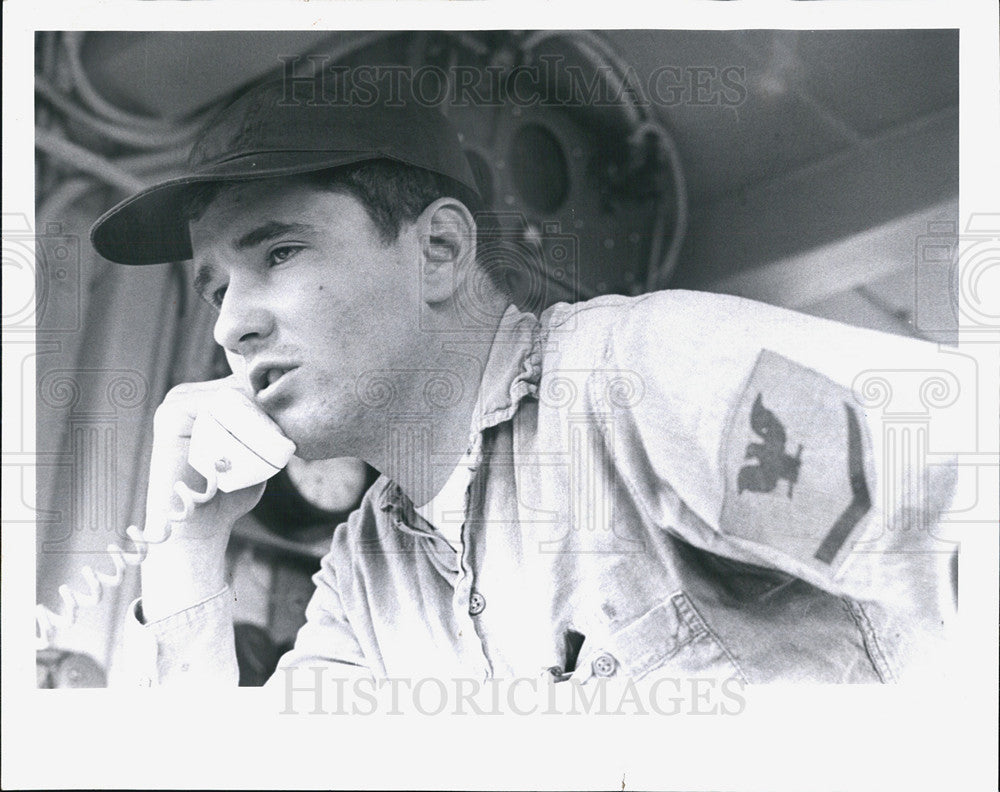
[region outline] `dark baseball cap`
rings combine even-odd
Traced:
[[[133,266],[188,260],[192,255],[185,207],[194,186],[209,183],[225,183],[318,171],[375,159],[389,159],[432,171],[457,181],[478,195],[475,179],[455,129],[437,109],[400,93],[387,103],[350,104],[324,99],[319,80],[312,84],[314,92],[303,91],[300,81],[294,95],[284,81],[278,80],[255,87],[233,101],[209,122],[194,144],[188,160],[187,174],[152,186],[117,204],[94,223],[89,236],[97,253],[112,261]]]

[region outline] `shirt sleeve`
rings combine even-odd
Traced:
[[[172,686],[205,687],[236,686],[238,678],[233,625],[233,595],[228,586],[217,594],[180,612],[147,624],[142,620],[141,599],[135,600],[128,609],[123,640],[124,672],[118,677],[120,685],[145,687]]]
[[[316,589],[306,608],[306,622],[298,631],[294,646],[280,658],[275,674],[266,682],[266,687],[297,687],[299,676],[307,683],[313,674],[329,671],[339,678],[373,677],[361,646],[350,624],[339,594],[331,550],[321,561],[321,569],[312,577]]]
[[[615,463],[653,523],[704,550],[745,562],[780,569],[838,595],[884,600],[895,592],[933,582],[911,574],[916,555],[948,554],[954,546],[940,537],[936,527],[953,496],[956,476],[954,455],[930,452],[927,433],[931,416],[940,438],[948,419],[933,404],[944,383],[956,385],[951,412],[963,410],[955,355],[924,342],[856,328],[735,297],[670,290],[639,298],[609,333],[604,353],[609,377],[632,376],[631,398],[616,400],[613,382],[597,383],[602,409],[613,411]]]
[[[236,686],[239,678],[233,625],[234,597],[228,586],[217,594],[180,612],[147,624],[142,619],[141,599],[135,600],[128,608],[123,636],[123,669],[117,676],[116,685],[147,687],[170,686],[201,687]],[[298,686],[297,677],[316,674],[318,669],[329,670],[341,678],[371,677],[360,646],[349,624],[338,593],[330,554],[321,561],[321,569],[313,577],[316,589],[306,609],[306,623],[299,631],[293,648],[280,658],[275,674],[266,683],[267,687]]]

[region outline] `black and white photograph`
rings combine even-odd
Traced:
[[[178,16],[156,20],[153,3],[118,3],[86,13],[20,16],[4,43],[4,364],[4,466],[4,740],[16,729],[8,703],[61,733],[63,763],[18,759],[4,787],[284,787],[782,789],[883,789],[895,777],[911,788],[989,788],[995,776],[998,406],[1000,216],[992,162],[970,163],[985,117],[997,132],[996,9],[977,4],[950,22],[939,4],[923,4],[919,24],[898,13],[865,20],[865,4],[823,0],[751,21],[741,3],[700,3],[689,24],[626,13],[620,23],[547,10],[503,16],[492,3],[356,3],[340,22],[332,4],[271,2],[212,17],[207,4],[168,3]],[[966,58],[975,47],[987,53],[982,84],[968,78]],[[836,24],[819,20],[818,6],[839,7]],[[855,767],[807,769],[854,755]],[[104,710],[108,731],[80,728]],[[189,761],[142,775],[172,754]],[[119,767],[100,775],[104,751]],[[914,763],[893,776],[885,761]]]

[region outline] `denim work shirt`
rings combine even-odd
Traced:
[[[931,344],[849,327],[734,297],[671,290],[633,298],[611,296],[549,308],[540,319],[510,307],[501,322],[482,377],[472,440],[481,445],[480,461],[468,487],[460,555],[422,518],[398,486],[383,476],[367,492],[359,508],[335,530],[294,648],[279,661],[279,668],[328,665],[345,674],[490,678],[554,673],[584,681],[591,677],[701,674],[764,681],[889,682],[938,650],[954,606],[950,563],[954,549],[933,530],[955,489],[954,464],[916,470],[895,462],[879,405],[859,377],[869,371],[926,368],[941,353]],[[131,618],[125,647],[147,669],[137,673],[147,685],[181,680],[236,681],[231,594],[227,589],[204,603],[147,626]],[[399,432],[421,432],[419,425],[400,424]]]

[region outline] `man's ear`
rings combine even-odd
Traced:
[[[420,233],[421,285],[423,302],[430,304],[439,303],[452,298],[461,288],[475,262],[476,248],[476,227],[474,219],[466,206],[456,199],[446,197],[438,199],[425,208],[415,223]]]

